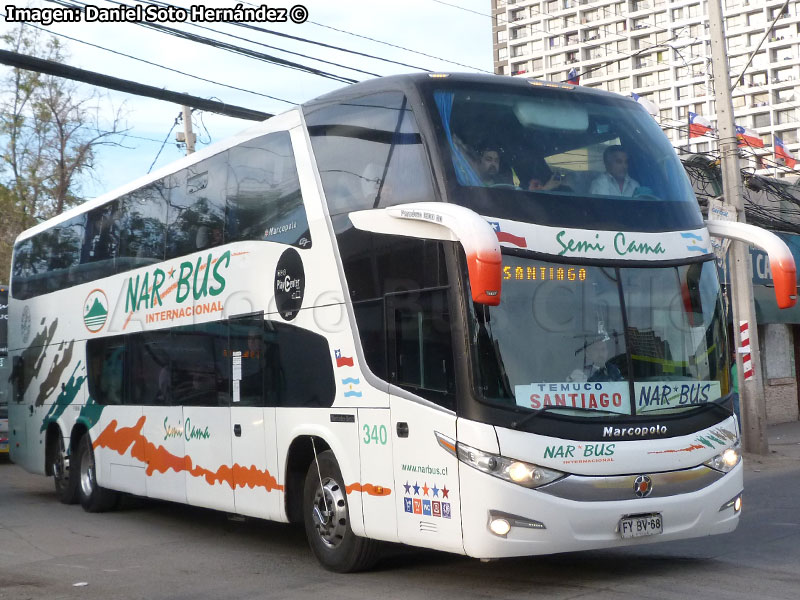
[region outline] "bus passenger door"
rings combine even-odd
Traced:
[[[230,415],[232,428],[231,440],[236,513],[255,517],[277,519],[280,514],[280,494],[277,488],[277,472],[275,387],[279,380],[275,370],[279,364],[274,358],[276,347],[273,332],[265,330],[263,316],[230,320],[230,336],[232,387]]]
[[[455,396],[452,346],[446,290],[440,289],[392,295],[386,299],[388,376],[391,382],[409,392],[408,397],[393,394],[390,399],[395,491],[399,538],[401,542],[459,553],[463,553],[457,459],[440,444],[441,436],[454,443],[456,438]]]

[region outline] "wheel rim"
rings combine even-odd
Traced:
[[[82,491],[85,497],[91,497],[94,487],[94,471],[95,467],[93,454],[90,449],[82,458],[80,468],[80,483]]]
[[[56,481],[60,481],[64,479],[66,471],[66,467],[64,453],[65,452],[63,438],[60,438],[59,447],[56,449],[52,467],[53,474]]]
[[[347,526],[347,507],[343,488],[334,480],[330,478],[323,478],[321,486],[317,486],[312,507],[312,519],[317,532],[321,540],[327,547],[332,548],[337,546],[343,541]]]

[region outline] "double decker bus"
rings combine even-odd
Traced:
[[[769,248],[779,305],[794,304],[794,262],[783,243],[753,226],[704,224],[689,181],[670,144],[648,113],[630,98],[574,86],[489,76],[426,74],[380,78],[322,96],[21,234],[14,247],[9,321],[12,359],[11,450],[14,462],[54,478],[57,498],[95,512],[114,508],[120,492],[196,505],[248,516],[304,524],[310,547],[323,566],[338,572],[365,569],[376,559],[379,541],[398,542],[486,559],[621,546],[729,532],[738,524],[743,486],[739,430],[732,408],[726,323],[708,230]]]

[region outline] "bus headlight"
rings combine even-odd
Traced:
[[[565,476],[565,473],[551,469],[489,453],[458,443],[457,452],[459,460],[472,467],[501,479],[530,488],[535,488],[552,482]]]
[[[726,473],[733,469],[741,460],[740,444],[738,439],[734,446],[728,448],[703,464],[715,470]]]

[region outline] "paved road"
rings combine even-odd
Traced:
[[[77,506],[63,506],[56,501],[49,478],[30,475],[10,463],[0,464],[0,600],[49,599],[172,599],[176,600],[282,598],[350,599],[355,598],[405,599],[490,598],[604,599],[687,598],[795,600],[800,596],[800,459],[774,456],[762,461],[747,461],[745,508],[740,526],[735,534],[621,550],[588,552],[486,563],[442,553],[395,548],[373,573],[340,576],[321,570],[309,553],[301,528],[259,521],[235,522],[216,512],[138,500],[113,513],[90,515]]]

